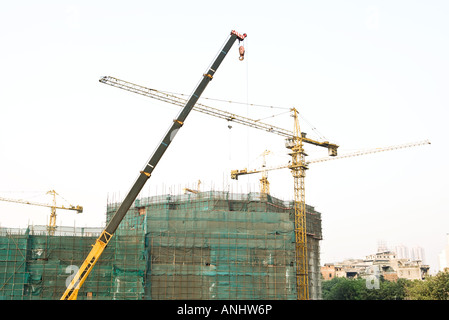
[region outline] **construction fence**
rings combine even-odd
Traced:
[[[273,299],[296,299],[294,219],[293,203],[284,201],[258,193],[240,194],[211,191],[193,194],[169,195],[140,198],[129,211],[78,294],[79,300],[90,299],[96,300],[185,299],[221,300],[234,299],[256,300]],[[59,299],[64,291],[68,282],[86,257],[92,245],[101,232],[102,228],[81,228],[59,227],[54,235],[49,235],[44,227],[30,227],[25,230],[0,229],[0,299]],[[321,238],[321,214],[307,205],[308,256],[310,296],[314,299],[320,299],[319,242]],[[109,203],[107,207],[106,220],[110,220],[120,203]]]

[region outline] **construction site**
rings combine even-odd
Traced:
[[[290,110],[293,121],[290,129],[285,129],[207,106],[197,102],[206,86],[212,79],[220,64],[234,43],[238,41],[240,60],[244,59],[245,48],[242,44],[247,35],[232,30],[227,41],[189,98],[148,88],[109,76],[101,77],[100,83],[182,107],[182,108],[123,200],[108,202],[105,217],[105,227],[85,228],[55,225],[56,209],[83,211],[81,206],[58,207],[55,203],[46,206],[53,208],[49,226],[29,226],[25,228],[0,228],[0,300],[175,300],[179,299],[212,300],[321,300],[320,242],[323,238],[321,213],[305,202],[305,173],[313,163],[411,147],[431,143],[425,141],[341,155],[337,154],[338,144],[310,139],[300,128],[298,111],[294,108]],[[246,168],[228,172],[233,180],[242,175],[261,173],[260,192],[239,193],[210,190],[187,190],[183,193],[141,197],[140,192],[191,110],[283,137],[291,160],[286,164],[274,167]],[[292,175],[293,200],[282,200],[271,195],[267,171],[289,168]],[[305,144],[327,149],[328,157],[306,161]]]
[[[108,299],[188,299],[215,300],[238,299],[252,300],[257,299],[296,299],[294,221],[294,205],[260,193],[240,194],[210,191],[205,192],[158,196],[137,199],[129,211],[90,275],[78,293],[78,299]],[[50,235],[46,226],[34,226],[25,230],[1,229],[0,240],[0,295],[1,299],[59,299],[67,284],[67,280],[82,263],[95,240],[101,233],[101,228],[91,228],[57,227],[54,235]],[[311,299],[320,299],[320,284],[319,243],[321,239],[321,214],[307,205],[308,281]],[[120,203],[109,203],[107,207],[107,219],[112,218]]]

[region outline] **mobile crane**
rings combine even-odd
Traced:
[[[184,122],[190,112],[210,81],[212,80],[215,73],[236,40],[240,42],[246,38],[247,34],[241,34],[232,29],[223,47],[211,65],[208,69],[192,94],[171,125],[160,143],[146,164],[118,209],[94,244],[90,252],[61,297],[61,300],[76,300],[80,288],[105,249],[122,220],[142,189],[146,182],[150,177],[153,171]],[[240,60],[243,57],[240,51]]]

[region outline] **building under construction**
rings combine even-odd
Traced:
[[[293,300],[297,298],[296,284],[294,214],[293,201],[283,201],[267,194],[257,193],[240,194],[218,191],[208,191],[188,194],[155,196],[137,199],[132,206],[78,294],[78,300],[143,299],[189,299],[216,300],[239,299],[272,299]],[[0,229],[0,299],[59,299],[73,276],[86,257],[103,228],[58,227],[52,236],[45,227],[30,226],[26,229]],[[307,244],[310,299],[320,299],[321,291],[319,242],[322,238],[321,227],[321,214],[307,205]],[[118,208],[119,203],[108,203],[106,220],[110,219]]]

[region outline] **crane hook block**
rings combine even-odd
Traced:
[[[242,44],[239,48],[239,52],[240,56],[239,59],[240,61],[244,60],[245,49],[243,45]]]

